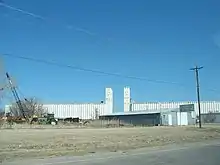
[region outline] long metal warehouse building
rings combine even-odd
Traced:
[[[194,104],[195,110],[195,115],[198,115],[198,106],[197,101],[193,101],[177,102],[154,102],[136,103],[132,103],[131,98],[131,94],[130,89],[129,87],[125,87],[124,90],[124,112],[135,111],[150,111],[155,110],[155,111],[167,109],[172,109],[179,108],[180,105],[189,104]],[[210,112],[220,112],[220,101],[201,101],[201,112],[202,114],[206,114]]]
[[[86,119],[95,119],[96,115],[97,112],[99,116],[107,113],[112,113],[108,107],[110,105],[108,105],[104,103],[85,103],[83,104],[49,104],[43,105],[45,109],[48,113],[54,113],[55,117],[56,118],[63,119],[71,117],[73,118]]]
[[[103,115],[111,113],[113,113],[113,90],[110,88],[106,88],[105,91],[105,102],[101,103],[93,103],[75,104],[76,103],[70,104],[44,104],[43,106],[46,112],[50,113],[54,113],[55,118],[57,118],[62,119],[71,117],[72,118],[77,118],[77,117],[81,119],[93,119],[98,115]],[[10,110],[10,105],[6,105],[5,108],[5,113],[9,112]]]

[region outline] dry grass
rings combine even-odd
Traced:
[[[88,153],[98,152],[109,151],[115,152],[120,150],[124,151],[125,150],[144,147],[163,145],[174,143],[180,143],[189,142],[200,141],[208,139],[213,139],[220,138],[220,127],[212,127],[200,129],[193,127],[147,127],[145,128],[118,128],[80,129],[4,129],[0,130],[0,160],[7,160],[14,159],[39,157],[69,155],[82,155]]]

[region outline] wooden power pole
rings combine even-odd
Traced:
[[[199,128],[203,127],[202,126],[201,121],[201,114],[200,99],[200,90],[199,77],[199,73],[198,73],[200,69],[204,68],[202,67],[195,66],[195,67],[190,69],[190,70],[194,70],[195,71],[196,81],[197,95],[198,104],[199,118]]]

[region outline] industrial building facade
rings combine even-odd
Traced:
[[[102,103],[98,104],[91,103],[87,103],[85,104],[48,104],[43,105],[44,108],[46,112],[54,114],[55,118],[63,119],[67,118],[71,118],[88,119],[95,119],[96,115],[96,114],[101,115],[103,115],[107,113],[112,113],[109,108],[107,104]]]
[[[109,114],[113,113],[113,90],[110,88],[106,88],[105,91],[105,101],[103,102],[100,101],[100,103],[93,103],[75,104],[77,103],[69,104],[44,104],[43,107],[47,113],[53,113],[55,117],[56,118],[61,119],[70,118],[89,119],[95,119],[97,115],[102,115]],[[10,112],[10,105],[6,105],[5,108],[5,113]]]
[[[46,112],[50,113],[54,113],[55,117],[60,119],[69,118],[90,119],[94,119],[98,116],[104,116],[108,115],[113,114],[113,90],[110,88],[106,88],[105,91],[105,101],[103,102],[97,103],[93,103],[75,104],[77,103],[69,104],[44,104],[43,106]],[[148,112],[162,113],[168,109],[178,109],[180,105],[190,104],[194,104],[195,110],[195,112],[192,112],[192,117],[196,119],[196,115],[198,115],[198,105],[196,101],[192,102],[193,101],[185,102],[154,102],[136,103],[132,102],[131,97],[131,91],[129,87],[125,87],[124,90],[124,113],[132,112],[136,112],[137,113],[141,111]],[[209,112],[220,113],[220,101],[201,101],[201,113],[204,114],[208,114]],[[6,105],[5,107],[5,111],[6,113],[10,111],[10,105]],[[137,114],[136,114],[132,116],[135,118],[138,118]],[[123,118],[121,117],[123,114],[119,118]]]
[[[153,102],[137,103],[133,103],[131,99],[131,92],[129,87],[125,87],[124,90],[124,112],[128,112],[143,111],[155,111],[167,109],[174,109],[179,108],[180,105],[190,104],[194,104],[195,110],[195,114],[193,115],[198,115],[198,105],[197,101],[193,101],[177,102]],[[211,112],[215,113],[220,112],[220,101],[201,101],[201,113],[204,114]]]
[[[112,113],[113,113],[113,90],[110,88],[106,88],[105,91],[105,102],[103,103],[93,103],[75,104],[45,104],[44,107],[47,111],[49,113],[54,113],[55,117],[55,118],[59,118],[62,119],[72,117],[82,119],[95,119],[98,114],[98,116]]]

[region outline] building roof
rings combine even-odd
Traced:
[[[109,114],[103,115],[100,116],[114,116],[129,115],[134,115],[149,114],[162,113],[175,112],[179,111],[179,108],[174,108],[176,109],[169,109],[153,110],[136,111],[126,112],[117,112]]]

